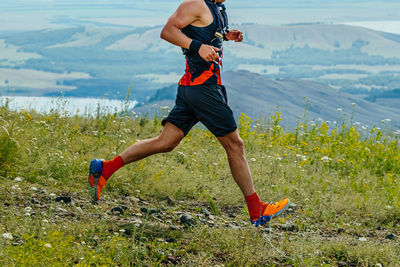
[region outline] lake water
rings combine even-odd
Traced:
[[[0,106],[4,106],[8,101],[8,105],[11,110],[19,111],[24,109],[30,111],[35,111],[41,113],[45,113],[56,112],[70,116],[76,115],[89,116],[96,116],[99,107],[102,114],[118,112],[133,108],[137,103],[137,101],[131,101],[127,102],[123,100],[97,99],[95,98],[66,98],[44,97],[30,97],[18,96],[12,97],[0,96]]]

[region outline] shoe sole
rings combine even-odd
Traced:
[[[290,199],[288,202],[281,210],[274,214],[270,215],[262,216],[255,221],[251,221],[251,223],[257,227],[260,225],[264,225],[272,219],[278,216],[288,209],[288,208],[290,204]]]
[[[97,195],[97,187],[98,181],[100,177],[102,170],[102,161],[97,159],[93,159],[90,164],[89,171],[89,175],[88,179],[90,179],[90,176],[93,176],[94,186],[92,187],[88,181],[88,185],[89,193],[95,203],[98,200]]]

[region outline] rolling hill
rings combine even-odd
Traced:
[[[277,109],[282,113],[284,125],[293,127],[297,123],[298,117],[305,117],[310,120],[317,120],[319,117],[326,121],[334,121],[349,120],[354,107],[354,115],[353,122],[358,122],[365,125],[381,124],[381,120],[390,118],[393,126],[400,127],[400,106],[396,107],[387,107],[370,102],[356,96],[336,91],[332,88],[323,84],[311,81],[294,79],[278,80],[271,80],[261,75],[245,71],[229,71],[224,74],[223,80],[228,92],[228,100],[229,104],[237,117],[242,112],[254,118],[266,118],[273,114]],[[172,107],[177,86],[171,86],[160,90],[144,105],[135,109],[138,112],[152,114],[161,107],[170,105]]]

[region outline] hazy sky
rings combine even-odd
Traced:
[[[133,26],[158,25],[165,23],[168,17],[182,1],[177,0],[75,0],[0,0],[0,31],[11,30],[34,29],[62,27],[60,17],[74,19],[77,24],[86,20]],[[308,0],[227,0],[226,3],[230,17],[232,23],[286,24],[292,23],[307,22],[341,23],[359,21],[391,21],[400,20],[400,1],[388,0],[384,1],[352,0]]]

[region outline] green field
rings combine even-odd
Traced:
[[[152,157],[125,167],[115,174],[103,191],[102,200],[96,205],[91,204],[86,188],[88,162],[95,157],[109,159],[137,140],[153,137],[161,131],[159,118],[151,119],[113,114],[102,114],[100,107],[94,118],[66,117],[58,112],[42,115],[26,111],[16,112],[10,111],[5,103],[0,109],[0,232],[0,263],[4,266],[68,266],[76,264],[82,266],[150,266],[167,265],[212,266],[352,266],[400,266],[399,228],[400,224],[400,153],[397,133],[393,133],[389,127],[382,129],[373,128],[362,136],[357,126],[347,127],[343,121],[336,129],[331,129],[323,122],[316,124],[300,123],[294,131],[286,132],[279,126],[280,114],[275,114],[266,125],[252,123],[244,114],[239,118],[241,137],[245,140],[246,153],[258,193],[266,202],[288,197],[293,203],[287,212],[264,227],[256,228],[249,224],[247,210],[240,192],[231,177],[225,154],[217,140],[206,130],[195,128],[173,152]],[[69,196],[73,202],[66,204],[56,200],[57,196]],[[193,216],[185,223],[181,222],[183,214]]]

